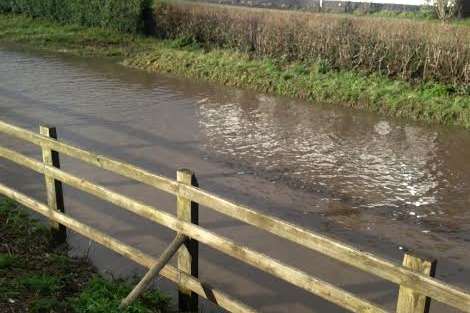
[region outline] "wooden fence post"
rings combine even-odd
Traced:
[[[182,245],[178,252],[178,269],[189,274],[194,277],[198,278],[198,241],[191,239],[187,239],[183,246]],[[197,225],[199,222],[198,204],[178,195],[177,198],[177,217],[184,221],[192,223]],[[198,297],[196,293],[194,293],[180,285],[179,287],[178,302],[178,308],[179,312],[198,312]],[[178,183],[196,186],[198,186],[196,178],[193,172],[187,169],[182,169],[177,171],[177,179]]]
[[[397,305],[397,313],[429,313],[430,302],[431,300],[430,298],[420,294],[411,289],[406,287],[400,286]],[[405,254],[403,262],[403,266],[420,273],[434,277],[437,263],[435,260],[429,260],[408,254]]]
[[[65,212],[62,183],[49,176],[45,175],[45,181],[47,196],[47,200],[49,209],[61,212]],[[48,148],[42,147],[43,164],[59,168],[60,168],[60,164],[59,153]],[[66,242],[66,230],[64,226],[55,222],[50,222],[53,238],[53,244],[60,244]],[[57,140],[57,132],[55,127],[40,126],[40,134]]]

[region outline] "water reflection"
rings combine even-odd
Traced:
[[[438,133],[424,128],[385,121],[375,121],[353,116],[350,111],[322,110],[309,106],[297,105],[286,100],[264,96],[258,96],[250,102],[237,98],[227,103],[214,102],[207,98],[199,105],[200,123],[202,131],[206,138],[205,148],[227,159],[235,159],[257,172],[265,171],[296,182],[303,188],[316,190],[326,195],[324,201],[348,201],[355,209],[369,209],[382,210],[395,217],[405,214],[422,218],[436,213],[435,208],[440,190],[449,188],[445,175],[439,171],[440,162],[437,156]]]

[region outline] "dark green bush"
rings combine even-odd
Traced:
[[[0,0],[0,10],[4,12],[12,12],[25,14],[35,18],[44,18],[64,23],[74,23],[87,26],[104,28],[117,31],[130,32],[137,32],[141,30],[143,26],[143,13],[146,8],[150,7],[150,0]]]

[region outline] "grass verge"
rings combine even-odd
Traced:
[[[424,83],[414,84],[399,80],[394,80],[378,74],[368,75],[353,71],[336,71],[326,62],[299,63],[267,58],[256,58],[248,54],[226,49],[216,49],[202,48],[192,40],[183,38],[164,41],[137,35],[132,35],[73,25],[62,25],[42,20],[37,20],[17,15],[0,15],[0,41],[20,43],[49,50],[89,56],[110,56],[117,57],[127,66],[152,71],[172,73],[190,78],[202,79],[219,83],[228,86],[247,88],[262,92],[304,99],[309,101],[336,104],[378,112],[392,116],[448,125],[454,125],[470,128],[470,86],[457,87],[436,83]]]
[[[119,301],[128,294],[132,288],[130,283],[122,280],[108,280],[97,274],[92,266],[84,259],[69,258],[66,247],[52,248],[50,244],[51,235],[48,229],[41,223],[31,218],[23,208],[12,201],[0,198],[0,237],[1,241],[0,250],[0,313],[19,313],[23,312],[40,313],[60,313],[64,312],[73,313],[114,313],[121,312],[136,313],[171,312],[169,299],[156,291],[148,292],[125,311],[118,310]]]

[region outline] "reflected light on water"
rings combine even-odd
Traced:
[[[437,170],[435,154],[437,133],[411,126],[394,125],[386,120],[368,124],[356,119],[347,111],[343,112],[311,109],[313,107],[277,103],[276,99],[265,96],[258,96],[258,101],[248,105],[239,102],[221,103],[206,101],[200,104],[199,110],[202,133],[206,136],[206,148],[224,157],[240,160],[257,172],[266,171],[297,181],[302,187],[316,190],[325,193],[325,199],[336,197],[343,199],[349,199],[356,208],[393,208],[393,215],[408,214],[417,211],[419,207],[436,203],[436,194],[446,181]],[[420,216],[431,214],[432,210],[428,213],[420,212]]]

